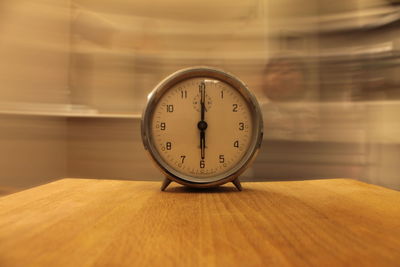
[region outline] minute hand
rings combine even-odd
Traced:
[[[201,107],[201,121],[204,121],[205,117],[205,84],[203,83],[200,84],[201,94],[201,103],[200,101]]]

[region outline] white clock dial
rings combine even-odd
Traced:
[[[233,168],[242,160],[252,143],[253,127],[252,113],[246,100],[240,92],[227,83],[217,79],[202,77],[195,78],[189,78],[178,83],[166,90],[155,105],[150,122],[150,138],[159,155],[166,164],[177,172],[187,176],[194,177],[199,179],[220,176]],[[202,102],[204,104],[202,113]]]

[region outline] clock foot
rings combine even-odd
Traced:
[[[232,182],[239,191],[242,191],[242,187],[240,182],[239,179],[240,178],[237,178],[232,181]]]
[[[165,178],[163,182],[161,187],[161,191],[165,191],[165,190],[171,182],[172,181],[168,178]]]

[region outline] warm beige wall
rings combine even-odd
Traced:
[[[181,68],[198,65],[205,65],[217,67],[233,73],[242,79],[257,95],[262,96],[261,91],[262,84],[260,80],[261,73],[270,57],[287,52],[280,39],[292,34],[300,36],[302,44],[291,49],[301,56],[306,56],[317,49],[317,40],[313,35],[303,36],[304,33],[315,32],[318,25],[312,23],[309,17],[316,18],[318,14],[319,0],[306,1],[300,5],[295,1],[290,0],[214,1],[210,0],[182,2],[178,0],[160,1],[135,1],[121,0],[115,1],[73,0],[72,31],[71,94],[72,102],[90,106],[102,112],[122,112],[137,113],[141,111],[145,103],[146,96],[162,78]]]
[[[15,190],[30,187],[66,176],[66,121],[62,118],[39,117],[12,115],[0,115],[0,188],[7,188],[11,190]]]
[[[3,0],[0,4],[0,82],[0,104],[6,102],[7,107],[23,103],[36,104],[48,103],[55,104],[61,104],[68,103],[68,77],[69,55],[70,0],[37,0],[33,1],[25,0]]]
[[[155,167],[143,147],[140,134],[140,119],[130,119],[70,118],[68,121],[68,177],[75,177],[99,178],[116,179],[149,180],[160,180],[161,174]]]
[[[2,0],[0,4],[0,112],[11,112],[23,110],[28,111],[42,110],[46,111],[52,107],[62,107],[69,103],[68,92],[69,66],[70,0],[37,0],[33,1],[23,0]],[[66,122],[64,118],[48,117],[0,115],[0,193],[33,186],[66,176]]]
[[[228,0],[220,1],[152,1],[133,1],[120,0],[116,2],[105,1],[73,0],[73,22],[71,79],[72,99],[74,103],[85,104],[104,112],[141,112],[147,95],[161,79],[181,68],[198,65],[208,65],[218,67],[235,73],[252,87],[258,84],[257,76],[265,61],[267,46],[265,33],[264,5],[258,0],[233,2]]]

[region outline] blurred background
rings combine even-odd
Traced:
[[[208,65],[229,71],[245,81],[257,97],[264,112],[265,136],[261,153],[253,165],[242,177],[246,181],[290,180],[326,178],[351,178],[399,190],[400,186],[400,41],[400,0],[310,0],[306,1],[286,0],[196,0],[192,1],[172,0],[113,0],[2,0],[0,4],[0,195],[9,193],[65,177],[147,180],[161,180],[162,176],[150,161],[142,146],[140,136],[140,119],[147,95],[162,78],[181,68],[198,65]]]

